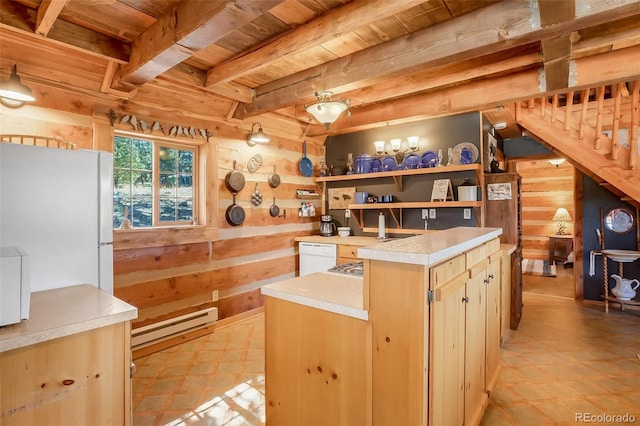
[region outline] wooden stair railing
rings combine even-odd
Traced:
[[[640,106],[640,81],[631,81],[558,94],[516,103],[516,122],[528,133],[547,144],[557,153],[571,159],[573,164],[580,170],[598,182],[607,182],[613,186],[617,195],[634,200],[635,204],[640,203],[640,174],[637,170],[638,150],[638,137]]]

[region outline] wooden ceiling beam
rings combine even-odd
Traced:
[[[385,0],[357,0],[335,9],[305,25],[301,25],[289,33],[256,50],[232,59],[211,69],[208,73],[206,86],[212,86],[224,82],[228,82],[260,70],[285,57],[299,53],[328,41],[342,36],[361,27],[404,11],[425,2],[422,0],[405,0],[400,2]]]
[[[81,52],[122,64],[128,61],[130,49],[128,44],[72,23],[60,19],[56,20],[55,25],[50,28],[46,39],[35,33],[37,16],[36,11],[13,1],[0,1],[0,27],[24,34],[29,34],[32,38],[32,44],[37,45],[49,43],[61,43]]]
[[[552,91],[569,87],[570,63],[572,48],[572,40],[569,33],[557,37],[548,39],[541,41],[544,65],[544,83],[547,89]],[[575,11],[575,0],[564,0],[560,2],[553,0],[538,0],[538,4],[540,17],[540,25],[544,27],[572,21],[576,18]]]
[[[36,20],[35,33],[45,36],[47,35],[62,10],[69,0],[42,0],[37,11]]]
[[[119,71],[119,81],[135,85],[143,84],[182,62],[213,43],[261,15],[285,0],[229,0],[213,1],[189,0],[178,4],[176,8],[162,16],[132,43],[129,63]]]
[[[485,54],[571,33],[573,31],[640,13],[640,3],[627,0],[604,2],[596,0],[587,0],[577,15],[576,19],[543,28],[532,23],[539,19],[537,11],[529,9],[530,1],[513,1],[495,3],[457,18],[396,39],[275,81],[256,88],[256,98],[253,104],[240,104],[234,118],[245,118],[293,104],[313,101],[315,91],[330,90],[339,93],[377,83],[385,79],[413,73],[421,69],[474,58]]]
[[[554,94],[550,91],[540,92],[539,70],[529,70],[486,80],[480,80],[457,86],[381,103],[373,104],[360,108],[353,108],[351,118],[343,114],[330,128],[331,134],[343,134],[378,127],[382,125],[392,124],[489,108],[516,101]],[[576,91],[611,82],[635,80],[640,78],[640,45],[595,56],[588,57],[575,61],[577,73],[575,84],[571,89]],[[324,127],[315,125],[313,135],[321,134]],[[603,68],[603,63],[611,65]]]

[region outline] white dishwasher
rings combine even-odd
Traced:
[[[336,265],[337,252],[337,248],[336,244],[315,243],[305,242],[300,242],[299,247],[299,275],[301,276],[317,272],[325,272]]]

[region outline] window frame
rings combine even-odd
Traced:
[[[192,141],[183,141],[175,138],[161,137],[142,133],[132,132],[114,129],[113,136],[113,150],[115,156],[115,138],[119,137],[142,140],[152,143],[152,213],[152,222],[151,226],[135,227],[128,228],[127,231],[141,231],[168,228],[190,228],[205,225],[207,224],[202,222],[203,213],[201,206],[207,202],[200,199],[204,195],[200,188],[204,185],[200,171],[202,163],[201,154],[201,145]],[[181,149],[193,151],[193,161],[192,184],[193,191],[192,198],[192,209],[193,219],[188,221],[160,221],[160,160],[159,155],[160,147],[166,147],[172,149]],[[124,228],[114,228],[114,231],[122,231]]]

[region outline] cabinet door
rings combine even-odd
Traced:
[[[483,401],[486,396],[485,389],[485,359],[486,299],[485,268],[468,280],[466,287],[466,313],[465,352],[465,396],[464,425],[479,424],[483,411]]]
[[[486,300],[487,304],[486,309],[486,379],[485,390],[492,390],[497,379],[499,357],[500,341],[500,330],[501,290],[500,286],[501,278],[501,260],[502,252],[500,251],[490,256],[490,263],[487,269],[486,278],[486,283],[487,295]]]
[[[430,409],[430,425],[464,425],[464,356],[465,334],[465,286],[467,279],[467,271],[437,288],[436,287],[431,319],[432,327],[430,376],[431,380],[430,387],[431,402]]]
[[[510,301],[511,295],[511,255],[505,252],[502,257],[501,270],[500,290],[501,294],[501,308],[500,315],[501,317],[500,338],[501,343],[502,345],[507,337],[507,333],[509,329],[510,319],[510,309],[511,305]]]

